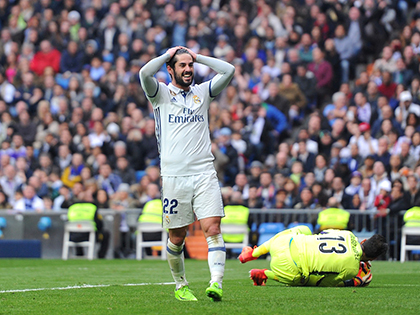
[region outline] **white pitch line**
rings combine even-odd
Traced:
[[[96,288],[109,287],[114,285],[80,285],[78,286],[57,287],[55,288],[36,288],[30,289],[4,290],[0,290],[0,294],[3,293],[15,293],[26,292],[41,291],[50,290],[48,291],[59,290],[66,290],[77,289],[92,288]],[[160,283],[149,283],[127,284],[122,284],[122,286],[137,286],[158,285],[172,285],[176,283],[174,282],[164,282]]]

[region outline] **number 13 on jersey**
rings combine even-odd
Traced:
[[[343,254],[347,252],[347,248],[346,246],[344,237],[340,236],[321,236],[316,239],[320,241],[319,248],[320,253],[329,254],[334,253],[339,254]]]

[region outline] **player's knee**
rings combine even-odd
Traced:
[[[184,242],[184,237],[175,235],[171,235],[169,239],[170,239],[171,243],[177,246],[181,246]]]
[[[213,236],[220,234],[221,234],[220,226],[216,224],[213,224],[208,227],[207,231],[204,231],[206,237]]]

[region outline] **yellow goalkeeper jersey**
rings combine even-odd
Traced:
[[[327,230],[321,234],[313,235],[304,235],[302,234],[293,236],[293,240],[290,247],[292,257],[296,264],[300,268],[305,281],[305,285],[314,286],[342,286],[344,281],[352,278],[358,275],[360,259],[362,255],[362,249],[355,235],[351,231]]]

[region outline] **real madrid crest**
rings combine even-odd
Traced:
[[[193,98],[194,103],[197,104],[201,103],[201,102],[200,98],[196,95],[194,95]]]
[[[176,96],[176,93],[171,90],[170,89],[170,93],[172,96]]]

